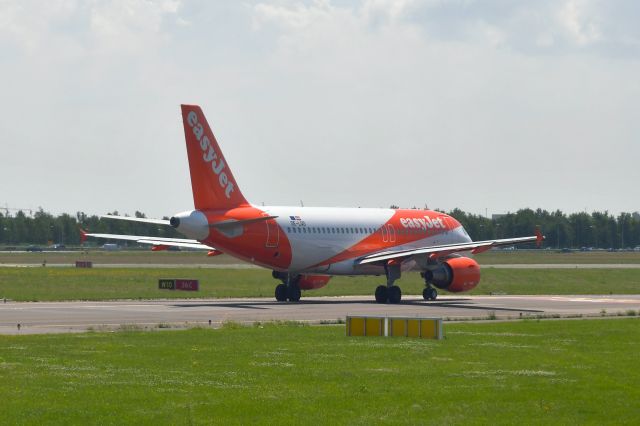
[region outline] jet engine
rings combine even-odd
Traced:
[[[478,263],[473,259],[465,257],[452,257],[438,264],[436,267],[425,272],[425,280],[438,288],[446,290],[450,292],[461,292],[468,291],[477,286],[480,280],[480,268]]]
[[[294,277],[292,277],[292,283],[297,284],[300,290],[307,290],[318,289],[326,286],[331,277],[332,276],[326,275],[297,275]],[[273,278],[281,280],[286,283],[289,276],[287,272],[274,271],[272,273]]]
[[[322,287],[326,286],[331,277],[327,275],[301,275],[299,280],[298,285],[301,290],[307,290],[318,289]]]
[[[179,213],[170,218],[170,225],[177,230],[190,238],[201,240],[206,239],[209,235],[209,225],[206,216],[201,212],[197,210],[187,211]]]

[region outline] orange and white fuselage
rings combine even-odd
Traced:
[[[271,206],[249,206],[220,211],[185,212],[174,216],[181,219],[178,230],[188,236],[245,261],[282,272],[311,273],[335,275],[372,275],[384,274],[384,266],[372,264],[357,265],[354,261],[368,254],[392,250],[401,250],[431,246],[470,242],[470,238],[459,222],[446,214],[428,210],[406,209],[295,207]],[[239,226],[220,229],[210,228],[207,224],[221,221],[239,221]],[[425,269],[416,259],[402,263],[402,271]],[[274,215],[276,218],[247,224],[241,224],[244,219]]]

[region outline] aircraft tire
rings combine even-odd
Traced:
[[[275,299],[280,302],[285,302],[287,299],[287,286],[283,284],[280,284],[276,286],[275,291]]]
[[[436,300],[438,294],[436,289],[431,287],[428,287],[423,290],[423,299],[426,300]]]
[[[437,299],[438,293],[436,289],[434,288],[429,289],[431,290],[430,300],[435,301]]]
[[[381,285],[376,288],[375,295],[375,299],[377,303],[387,303],[388,298],[388,294],[387,287],[383,285]]]
[[[287,297],[289,301],[293,302],[297,302],[300,300],[301,296],[301,292],[300,288],[296,285],[291,285],[287,290]]]
[[[391,286],[388,290],[388,295],[389,303],[394,304],[398,304],[401,300],[401,291],[400,287],[393,285],[395,286]]]

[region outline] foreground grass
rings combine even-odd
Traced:
[[[260,269],[239,270],[229,269],[177,268],[173,269],[135,268],[91,269],[61,268],[0,268],[0,297],[20,301],[93,300],[125,299],[186,298],[273,297],[276,280],[272,279],[268,270]],[[640,294],[640,269],[501,269],[485,268],[482,273],[482,280],[479,286],[468,294],[631,294]],[[385,282],[384,277],[334,277],[324,289],[304,292],[303,296],[360,295],[372,295],[376,286]],[[159,278],[187,278],[200,280],[201,290],[197,292],[189,292],[158,290],[157,283]],[[398,282],[405,295],[420,295],[424,286],[423,281],[417,273],[407,273]]]
[[[446,324],[444,341],[392,338],[346,338],[343,327],[314,327],[290,325],[269,325],[248,328],[228,326],[220,330],[95,333],[68,335],[0,336],[0,389],[3,424],[374,424],[379,423],[412,424],[635,424],[640,416],[640,369],[635,368],[640,342],[640,319],[620,320],[559,321],[472,324]]]

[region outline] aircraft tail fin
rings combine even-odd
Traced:
[[[232,208],[249,204],[242,194],[204,115],[200,107],[195,105],[181,105],[192,187],[195,208],[199,210]]]

